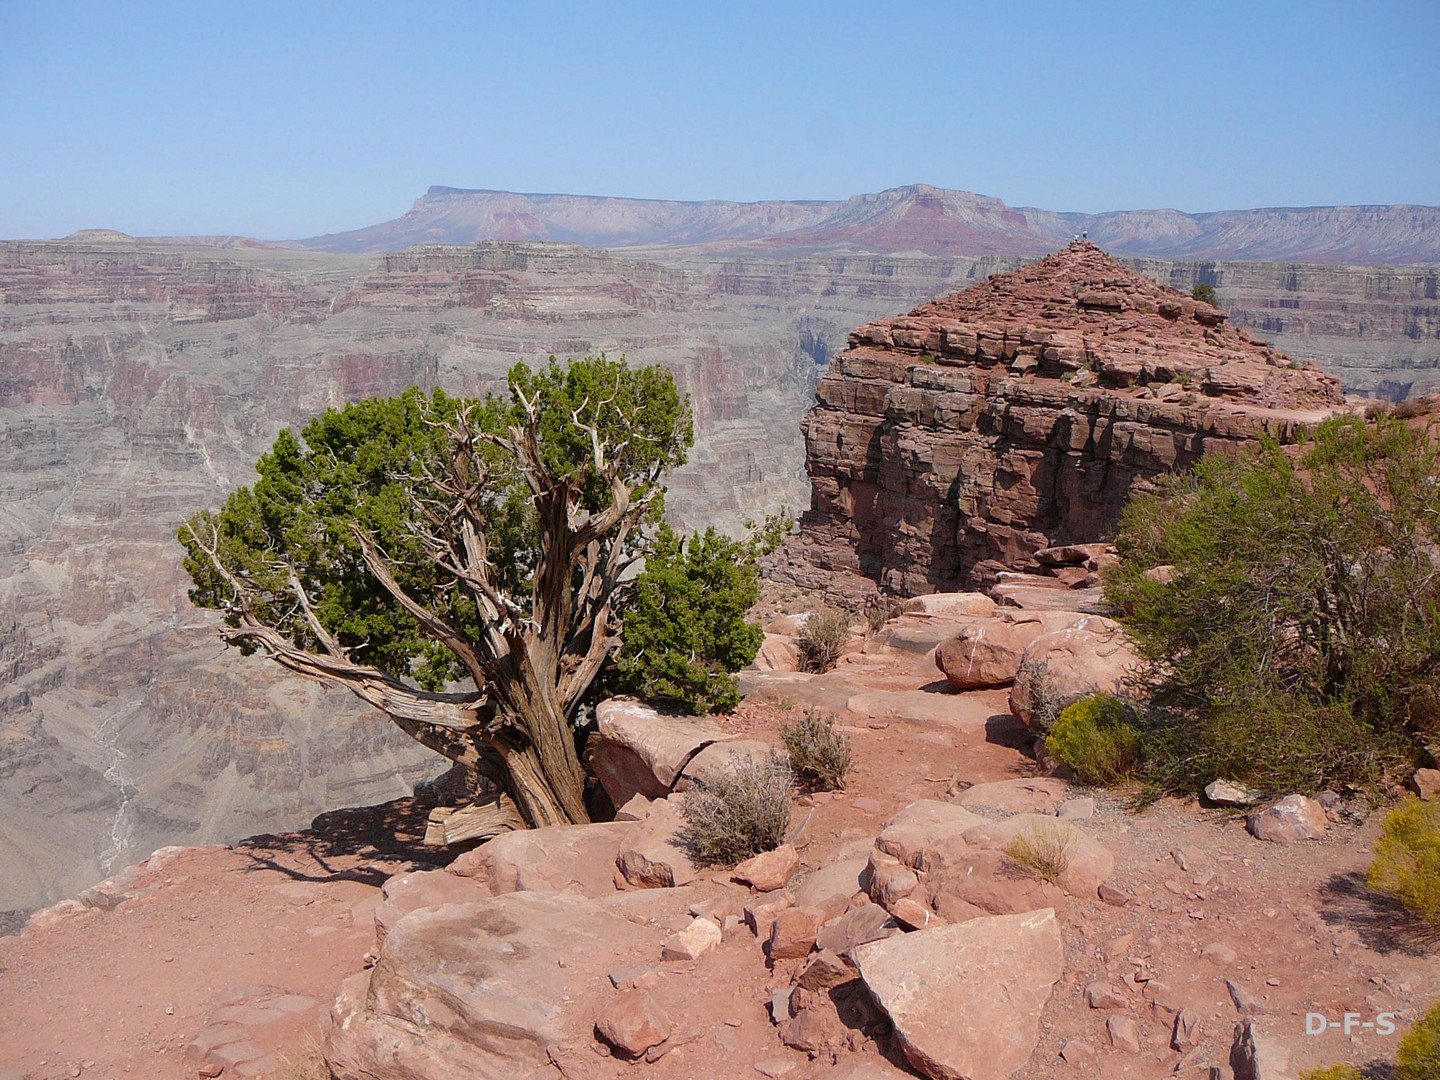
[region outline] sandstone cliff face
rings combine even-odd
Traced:
[[[1295,363],[1247,331],[1230,328],[1224,313],[1153,282],[1082,241],[1029,267],[855,331],[817,390],[817,405],[803,422],[813,497],[788,573],[804,579],[806,565],[861,574],[894,591],[910,594],[983,584],[1001,570],[1027,567],[1035,551],[1054,544],[1097,540],[1112,527],[1132,490],[1163,471],[1188,464],[1207,450],[1236,446],[1270,433],[1282,439],[1345,405],[1338,378]]]

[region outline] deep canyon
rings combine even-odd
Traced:
[[[24,910],[72,893],[163,844],[225,840],[306,823],[319,810],[395,797],[442,765],[373,712],[220,646],[212,614],[190,607],[174,531],[183,517],[252,479],[251,464],[278,432],[329,406],[418,384],[469,394],[499,388],[512,362],[603,352],[668,365],[696,403],[697,449],[671,483],[670,512],[678,525],[739,527],[748,516],[811,503],[800,426],[830,360],[855,328],[978,283],[1029,260],[1013,248],[968,256],[776,246],[708,250],[694,242],[614,252],[528,239],[350,254],[232,242],[135,241],[117,234],[88,234],[67,240],[0,242],[0,910]],[[1126,262],[1149,278],[1184,290],[1211,283],[1232,324],[1340,377],[1347,390],[1398,398],[1440,388],[1440,268],[1253,261],[1185,261],[1137,254]]]

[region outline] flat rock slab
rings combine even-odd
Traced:
[[[447,869],[451,874],[482,879],[494,895],[525,891],[578,893],[594,897],[615,892],[614,876],[617,856],[645,822],[612,822],[517,831],[504,834],[457,858]]]
[[[470,902],[485,898],[489,893],[486,883],[477,879],[464,877],[438,869],[398,874],[390,877],[382,887],[383,900],[376,909],[374,919],[379,940],[383,941],[396,922],[418,908],[440,906],[447,903]]]
[[[1096,899],[1099,886],[1106,881],[1114,870],[1114,857],[1108,849],[1072,823],[1047,815],[1026,813],[1013,816],[1000,821],[988,822],[964,832],[963,839],[969,847],[1000,853],[1008,852],[1017,840],[1023,840],[1044,853],[1056,855],[1063,866],[1055,882],[1070,895],[1086,899]]]
[[[923,726],[958,729],[968,734],[982,732],[988,719],[1005,708],[995,708],[995,702],[980,695],[939,692],[920,690],[890,691],[877,690],[856,694],[848,698],[845,705],[847,711],[859,717],[913,723]]]
[[[1065,799],[1070,787],[1066,781],[1051,777],[1036,777],[1005,780],[975,785],[961,793],[956,802],[965,807],[987,807],[1010,813],[1055,813]]]
[[[934,927],[856,947],[851,954],[872,997],[888,1015],[909,1062],[931,1080],[1004,1080],[1027,1062],[1038,1040],[1040,1015],[1064,967],[1064,949],[1053,909],[1020,914],[978,918],[959,924]]]
[[[964,616],[989,617],[995,614],[997,604],[986,594],[970,592],[966,593],[936,593],[917,596],[905,601],[904,610],[906,614],[934,616]]]
[[[589,746],[587,760],[616,806],[622,806],[638,793],[652,799],[664,797],[671,791],[687,763],[707,745],[730,737],[719,727],[706,719],[662,713],[629,697],[602,701],[595,709],[598,733]]]
[[[688,884],[696,879],[699,871],[692,861],[687,846],[679,837],[685,821],[678,808],[668,801],[653,804],[651,815],[634,825],[615,855],[614,864],[630,885],[639,888],[671,888]]]
[[[547,1066],[550,1047],[589,1043],[595,1018],[615,996],[605,973],[654,960],[658,946],[657,933],[607,911],[584,897],[556,893],[518,892],[475,902],[422,909],[403,918],[392,928],[373,971],[346,980],[334,1007],[325,1057],[338,1080],[371,1080],[375,1078],[517,1080]]]
[[[919,800],[904,807],[887,822],[876,841],[876,847],[912,867],[917,866],[921,852],[951,837],[961,836],[969,830],[987,824],[987,819],[961,806],[934,800]]]
[[[712,782],[734,769],[737,764],[747,760],[764,761],[777,750],[769,744],[750,739],[737,739],[726,742],[710,744],[688,763],[677,786],[677,790],[686,790],[696,782],[703,783]]]
[[[1014,582],[1007,582],[992,587],[991,594],[1002,604],[1027,610],[1060,611],[1094,614],[1105,614],[1111,610],[1105,602],[1103,588],[1068,589],[1058,582],[1054,585],[1042,585]]]

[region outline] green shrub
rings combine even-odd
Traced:
[[[1014,865],[1052,884],[1057,884],[1069,865],[1070,832],[1058,823],[1053,825],[1044,825],[1021,832],[1007,846],[1005,854]]]
[[[1410,798],[1386,817],[1367,878],[1370,887],[1393,895],[1408,909],[1428,924],[1440,928],[1440,804]],[[1436,1029],[1440,1032],[1440,1018]]]
[[[643,572],[634,580],[634,602],[626,614],[623,631],[624,646],[617,660],[619,689],[685,712],[729,711],[739,703],[738,681],[733,673],[754,660],[765,637],[760,625],[747,622],[745,617],[760,595],[756,558],[767,549],[768,535],[737,542],[711,528],[684,541],[667,525],[661,526]]]
[[[1196,284],[1192,290],[1192,295],[1193,299],[1207,304],[1211,306],[1217,306],[1217,295],[1213,286],[1206,284]]]
[[[1365,1080],[1365,1074],[1361,1072],[1359,1068],[1350,1064],[1341,1063],[1325,1067],[1320,1067],[1308,1070],[1301,1074],[1301,1080]]]
[[[1398,1049],[1395,1080],[1436,1080],[1440,1075],[1440,1003],[1436,1003],[1416,1023],[1402,1040]]]
[[[1066,764],[1082,783],[1105,786],[1117,784],[1133,778],[1141,761],[1142,737],[1129,708],[1116,697],[1100,694],[1075,702],[1061,711],[1046,739],[1046,749]]]
[[[828,789],[842,789],[852,761],[850,741],[846,735],[837,729],[833,716],[823,715],[814,709],[809,709],[801,720],[782,727],[781,732],[793,769],[803,778],[811,780]]]
[[[1440,538],[1440,447],[1428,434],[1387,415],[1368,422],[1352,416],[1326,421],[1315,430],[1313,444],[1298,459],[1272,440],[1250,455],[1214,454],[1202,458],[1192,473],[1172,475],[1127,505],[1116,540],[1121,565],[1106,577],[1106,598],[1118,608],[1145,665],[1137,680],[1148,697],[1145,774],[1154,789],[1189,793],[1222,775],[1274,795],[1352,784],[1371,788],[1408,772],[1440,728],[1440,579],[1433,551]],[[1164,564],[1175,568],[1167,581],[1150,580],[1144,571]]]
[[[682,810],[685,821],[679,836],[698,864],[731,867],[751,856],[774,849],[787,841],[791,815],[791,799],[795,788],[794,774],[787,760],[774,751],[767,759],[738,761],[732,769],[687,794]]]
[[[822,673],[833,668],[850,636],[851,615],[848,611],[830,608],[823,608],[810,613],[796,641],[802,670],[813,673]]]

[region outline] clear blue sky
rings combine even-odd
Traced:
[[[1081,211],[1172,206],[1192,211],[1255,206],[1406,202],[1440,205],[1440,1],[1135,3],[844,3],[361,3],[66,3],[61,0],[0,0],[0,237],[57,236],[85,226],[139,233],[233,233],[277,239],[351,228],[398,216],[431,184],[686,199],[837,198],[918,181],[995,195],[1012,204]]]

